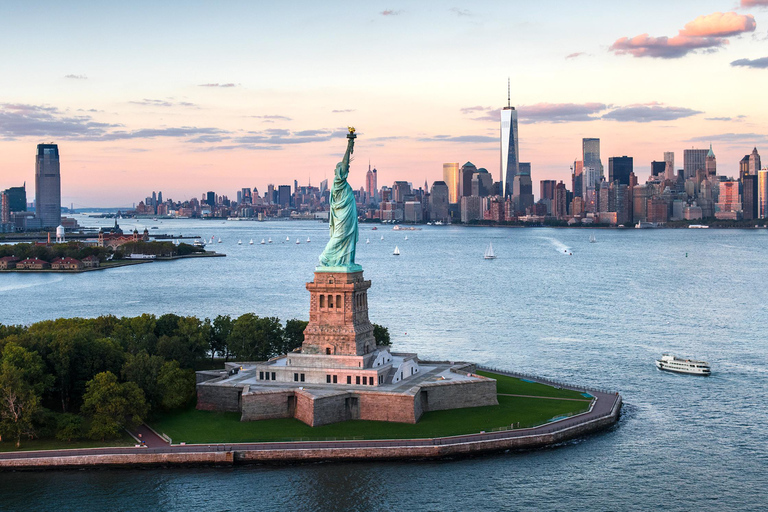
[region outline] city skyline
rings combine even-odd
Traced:
[[[265,189],[268,183],[319,183],[332,175],[337,158],[334,149],[348,124],[360,127],[360,143],[349,179],[356,190],[365,185],[367,160],[378,170],[378,183],[440,181],[444,162],[471,162],[499,177],[499,110],[506,105],[506,80],[511,77],[511,101],[519,115],[519,161],[531,162],[533,180],[570,181],[570,166],[580,158],[582,138],[600,138],[603,164],[611,157],[630,156],[641,181],[650,173],[651,162],[663,160],[664,152],[675,151],[679,168],[686,148],[706,149],[712,143],[718,156],[718,174],[737,177],[742,155],[766,143],[765,112],[759,86],[768,49],[763,22],[768,18],[763,1],[745,0],[740,3],[717,1],[670,5],[653,2],[611,10],[606,2],[559,6],[555,16],[548,4],[520,6],[481,1],[467,8],[439,2],[429,8],[408,2],[392,7],[360,2],[351,13],[346,7],[302,5],[298,18],[285,7],[231,3],[216,9],[192,4],[182,13],[172,5],[151,8],[102,6],[92,9],[46,3],[48,15],[60,21],[30,40],[24,19],[33,19],[32,7],[14,6],[0,22],[0,42],[17,50],[0,64],[0,85],[5,93],[0,108],[0,188],[34,181],[33,149],[38,143],[57,142],[62,153],[62,204],[80,206],[128,206],[152,187],[177,200],[196,197],[201,189],[235,192],[245,186]],[[340,16],[350,28],[343,35],[327,29]],[[141,44],[132,44],[124,26],[142,35]],[[499,47],[514,59],[502,59],[488,47]],[[505,30],[504,20],[514,19],[515,31]],[[254,19],[262,30],[252,31]]]

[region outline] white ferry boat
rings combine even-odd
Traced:
[[[661,359],[655,361],[656,367],[661,370],[689,374],[708,376],[711,374],[711,368],[707,362],[688,359],[681,359],[669,354],[664,354]]]

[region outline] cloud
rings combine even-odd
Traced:
[[[138,105],[146,106],[163,107],[168,107],[179,106],[197,108],[199,107],[196,104],[188,102],[179,102],[175,103],[170,101],[164,100],[149,99],[145,98],[145,99],[138,101],[130,101],[127,103]]]
[[[436,135],[431,137],[423,137],[416,140],[423,142],[445,142],[468,143],[499,143],[499,138],[495,136],[466,135],[462,136]]]
[[[199,84],[198,87],[221,88],[229,88],[236,87],[237,85],[233,83],[208,83],[204,84]]]
[[[67,79],[83,80],[87,80],[89,78],[85,75],[68,74],[63,77]]]
[[[764,134],[750,133],[721,133],[711,135],[694,137],[687,140],[687,142],[714,142],[712,141],[723,143],[742,143],[740,144],[749,143],[760,143],[768,141],[768,137]]]
[[[166,128],[149,128],[130,131],[118,130],[120,131],[112,131],[101,136],[89,140],[99,140],[108,141],[138,139],[151,139],[161,137],[174,137],[179,138],[212,135],[226,134],[230,132],[216,128],[208,127],[170,127]]]
[[[573,59],[582,56],[586,55],[586,53],[584,52],[574,52],[576,53],[572,53],[566,56],[565,59]]]
[[[466,16],[472,16],[472,12],[469,11],[469,10],[457,8],[458,7],[454,7],[448,10],[450,11],[450,12],[456,15],[461,17]]]
[[[753,15],[741,15],[734,12],[721,13],[717,12],[706,16],[701,16],[690,22],[675,36],[650,37],[647,33],[636,36],[632,38],[624,37],[617,39],[608,49],[618,55],[629,54],[635,57],[647,57],[673,59],[682,57],[693,51],[700,50],[713,52],[730,43],[727,37],[740,35],[749,32],[754,32],[756,25]]]
[[[710,121],[731,121],[734,119],[731,117],[711,117],[709,118],[705,118],[705,120]]]
[[[750,59],[745,58],[736,60],[731,62],[730,65],[736,67],[748,67],[753,68],[764,69],[768,68],[768,57],[762,57],[764,58]]]
[[[292,121],[292,118],[286,116],[280,115],[256,115],[252,116],[249,116],[249,117],[266,120],[267,121],[273,121],[277,120],[288,121]]]
[[[7,103],[0,105],[0,138],[11,140],[22,137],[53,138],[63,138],[72,139],[103,136],[109,128],[119,127],[121,125],[96,122],[88,115],[71,116],[55,107]]]
[[[349,113],[354,112],[357,110],[355,109],[335,109],[330,112],[335,113]]]
[[[741,0],[741,5],[740,3],[741,8],[764,7],[768,7],[768,0]]]
[[[602,103],[587,103],[583,104],[565,103],[556,104],[552,103],[539,103],[534,105],[520,106],[518,110],[518,115],[522,123],[535,123],[544,122],[553,123],[574,122],[591,121],[600,119],[599,113],[607,109],[609,107]]]
[[[403,10],[384,9],[386,10],[380,12],[380,15],[385,16],[394,16],[402,14]]]
[[[646,104],[636,104],[617,108],[603,115],[601,118],[621,122],[640,122],[642,123],[656,121],[670,121],[688,117],[702,113],[703,112],[681,107],[666,106],[659,103],[650,103]]]

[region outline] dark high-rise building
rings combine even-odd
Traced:
[[[684,152],[684,176],[686,180],[697,177],[697,171],[706,169],[706,158],[709,150],[705,149],[686,149]]]
[[[470,162],[466,162],[461,168],[459,172],[459,197],[470,196],[472,195],[472,180],[473,176],[478,170],[475,165]]]
[[[38,144],[37,149],[36,164],[35,197],[36,218],[40,219],[43,228],[55,228],[61,224],[61,191],[59,151],[57,144]]]
[[[579,160],[573,162],[574,163],[572,170],[572,183],[573,193],[574,197],[581,197],[583,193],[583,161]]]
[[[7,196],[8,207],[9,213],[26,211],[27,204],[25,184],[20,187],[11,187],[2,192]]]
[[[531,207],[534,203],[532,189],[531,168],[531,164],[527,162],[519,162],[519,173],[515,178],[513,184],[513,198],[515,203],[516,211],[521,213],[525,212],[527,208]]]
[[[604,176],[604,171],[600,155],[600,138],[583,138],[582,142],[583,148],[583,168],[593,168],[596,172],[596,182],[599,182],[600,178]]]
[[[206,197],[205,201],[209,206],[214,207],[216,203],[216,196],[215,192],[211,191],[210,191],[206,193]]]
[[[758,175],[748,175],[742,176],[742,202],[743,220],[753,220],[758,218]]]
[[[540,200],[548,200],[553,201],[555,198],[555,194],[556,180],[540,180]]]
[[[667,162],[663,161],[651,161],[651,176],[657,176],[663,179],[666,177]]]
[[[609,158],[609,182],[617,181],[621,184],[625,185],[629,185],[629,177],[633,170],[633,157],[621,156],[623,157],[613,157]]]
[[[393,192],[393,200],[396,202],[401,203],[405,202],[407,196],[411,194],[412,192],[410,183],[406,181],[395,181],[392,188]]]
[[[563,182],[561,181],[555,186],[554,199],[552,205],[552,215],[557,218],[564,218],[567,214],[567,203],[568,205],[567,190]]]
[[[441,221],[446,222],[449,218],[449,186],[443,181],[435,181],[432,186],[429,201],[430,221]]]
[[[291,189],[290,185],[280,185],[277,192],[278,198],[277,202],[280,206],[285,207],[289,207],[290,205]]]
[[[486,197],[493,194],[494,186],[492,175],[484,168],[480,168],[472,177],[472,186],[471,195],[482,197]]]
[[[162,204],[163,202],[163,198],[162,191],[159,191],[157,195],[157,204]]]

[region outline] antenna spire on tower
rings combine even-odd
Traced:
[[[511,86],[510,77],[508,77],[508,107],[512,108],[511,107]]]

